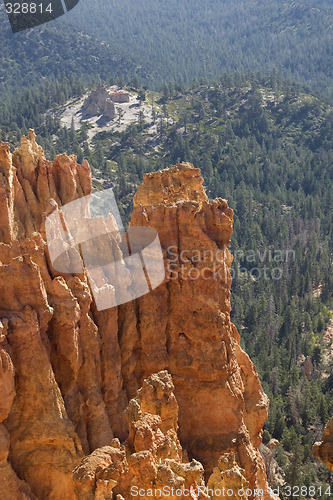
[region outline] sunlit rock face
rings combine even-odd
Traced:
[[[325,427],[323,435],[322,441],[314,444],[312,452],[314,456],[325,463],[327,467],[333,470],[333,418],[331,418]]]
[[[199,170],[186,162],[146,176],[135,197],[131,226],[151,226],[158,232],[164,256],[166,275],[164,282],[149,294],[120,306],[98,312],[85,274],[58,273],[52,268],[45,239],[45,218],[57,208],[92,193],[91,174],[88,163],[77,164],[75,156],[61,155],[49,163],[31,131],[22,140],[20,149],[11,153],[7,144],[0,145],[0,483],[6,499],[66,500],[91,498],[108,499],[119,494],[127,499],[132,497],[127,485],[134,481],[153,484],[203,485],[203,476],[214,489],[220,484],[262,490],[266,499],[273,498],[268,489],[263,461],[258,451],[268,405],[254,366],[239,344],[239,334],[230,320],[231,257],[227,249],[232,233],[233,212],[221,197],[209,203]],[[115,237],[111,250],[121,259],[121,249]]]

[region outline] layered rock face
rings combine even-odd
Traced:
[[[46,160],[31,131],[22,140],[20,149],[11,154],[6,143],[0,146],[0,442],[0,480],[6,499],[36,498],[41,500],[131,497],[130,485],[202,484],[203,467],[208,484],[248,488],[248,498],[273,498],[268,488],[263,460],[258,450],[268,405],[254,366],[239,344],[239,334],[230,320],[230,255],[227,248],[232,232],[233,213],[223,198],[209,202],[203,188],[199,170],[185,163],[146,176],[135,197],[131,225],[154,227],[158,231],[165,258],[166,279],[158,288],[137,300],[103,311],[96,310],[85,274],[59,274],[52,268],[45,241],[45,218],[56,208],[92,192],[89,164],[78,165],[74,156],[59,155],[52,163]],[[113,251],[121,257],[121,250],[116,238],[112,244]],[[176,433],[179,415],[179,435],[182,451]]]
[[[183,500],[190,495],[201,500],[209,498],[205,493],[202,464],[194,460],[189,463],[183,459],[183,452],[177,437],[178,407],[173,391],[174,388],[171,377],[165,370],[145,380],[135,399],[131,400],[127,409],[126,414],[129,425],[129,435],[124,445],[121,445],[118,439],[113,439],[109,446],[97,449],[90,455],[84,458],[74,471],[74,479],[78,498],[86,500],[97,498],[108,498],[119,495],[124,498],[131,498],[137,496],[144,498],[159,498],[159,492],[164,490],[169,499],[181,498]]]
[[[314,444],[312,452],[315,457],[324,462],[327,467],[333,470],[333,416],[325,427],[322,441]]]

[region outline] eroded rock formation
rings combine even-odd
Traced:
[[[137,496],[144,498],[159,498],[159,492],[164,488],[170,499],[180,498],[183,500],[187,497],[201,499],[210,498],[204,493],[203,469],[202,465],[193,459],[190,463],[183,459],[182,449],[177,436],[178,420],[178,406],[173,392],[174,388],[171,377],[165,370],[146,379],[136,398],[131,400],[127,409],[126,414],[129,425],[129,435],[124,445],[121,445],[118,439],[111,440],[110,445],[96,450],[90,455],[84,458],[74,471],[74,478],[78,497],[87,500],[97,498],[111,498],[111,490],[114,497],[119,494],[124,498],[131,498]],[[185,494],[192,489],[194,494]]]
[[[82,108],[84,113],[89,116],[95,116],[102,115],[106,118],[110,120],[115,118],[116,114],[115,109],[114,102],[124,102],[122,101],[114,101],[110,94],[107,90],[103,85],[99,84],[96,90],[93,91],[85,100]]]
[[[268,401],[260,385],[255,368],[239,344],[239,334],[230,320],[230,290],[231,280],[229,270],[231,258],[227,248],[232,232],[233,211],[229,208],[226,201],[220,198],[210,203],[203,189],[199,170],[188,164],[182,164],[160,172],[146,175],[134,198],[133,225],[148,225],[157,229],[168,263],[169,279],[155,291],[138,300],[140,320],[141,352],[140,364],[146,376],[160,367],[167,368],[173,377],[176,395],[180,410],[179,414],[181,442],[189,454],[202,462],[206,471],[211,472],[222,452],[235,452],[252,489],[265,488],[265,475],[263,461],[257,449],[261,441],[261,431],[267,415]]]
[[[131,225],[150,226],[158,231],[164,254],[167,276],[163,284],[147,295],[123,305],[102,311],[96,310],[85,274],[59,274],[52,268],[45,241],[45,219],[54,209],[91,192],[91,175],[88,163],[77,164],[75,156],[60,155],[51,163],[45,159],[42,149],[36,144],[34,134],[31,130],[22,140],[20,149],[11,154],[7,144],[0,146],[0,413],[0,482],[4,487],[5,499],[35,498],[42,500],[95,498],[106,499],[122,495],[126,500],[131,497],[126,484],[142,480],[161,485],[171,480],[183,485],[202,481],[203,468],[210,485],[240,485],[252,490],[263,490],[264,496],[255,493],[248,498],[273,498],[268,488],[263,460],[258,450],[268,405],[254,366],[239,344],[239,334],[230,320],[230,255],[227,248],[232,232],[233,212],[222,198],[209,202],[203,188],[199,170],[185,163],[146,176],[135,197]],[[115,238],[111,249],[116,255],[122,254]],[[166,369],[173,379],[175,400],[172,382],[167,373],[150,377]],[[182,451],[176,433],[179,415],[179,435]],[[127,407],[128,422],[123,413]]]
[[[322,441],[314,444],[312,452],[314,456],[325,463],[327,467],[333,470],[333,416],[325,427],[323,436]]]

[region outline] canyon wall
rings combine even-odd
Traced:
[[[129,485],[176,484],[183,485],[200,484],[248,487],[249,493],[242,498],[274,498],[267,485],[264,463],[258,449],[269,402],[262,389],[254,366],[240,346],[239,334],[230,320],[231,257],[227,249],[232,233],[233,212],[222,198],[208,202],[199,170],[186,162],[146,176],[135,197],[131,226],[151,226],[158,231],[165,261],[166,277],[161,285],[146,295],[120,306],[98,312],[94,304],[86,274],[59,273],[53,269],[45,240],[45,218],[57,208],[92,192],[91,172],[88,163],[77,164],[75,156],[60,155],[52,162],[47,161],[42,150],[36,143],[33,131],[29,131],[18,150],[11,153],[7,144],[0,145],[0,480],[7,499],[71,500],[77,498],[131,498]],[[115,236],[107,249],[116,258],[121,258],[121,246]],[[103,275],[96,288],[104,286]],[[132,284],[128,275],[126,285],[130,289]]]

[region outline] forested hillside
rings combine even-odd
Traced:
[[[154,0],[144,0],[139,3],[132,0],[98,2],[94,0],[80,0],[80,6],[57,20],[25,32],[12,34],[3,4],[0,4],[0,92],[19,91],[27,86],[39,84],[45,79],[58,78],[71,72],[88,80],[122,76],[127,80],[134,77],[147,86],[157,88],[167,81],[191,83],[194,78],[209,79],[219,77],[222,73],[243,72],[248,70],[261,72],[276,67],[282,75],[307,85],[328,96],[333,96],[333,47],[332,43],[333,13],[331,2],[324,0],[293,2],[254,0],[210,0],[204,3],[197,0],[185,2]]]
[[[61,22],[56,27],[54,22],[22,32],[12,34],[3,3],[0,3],[0,87],[1,103],[13,96],[17,97],[29,87],[37,87],[46,82],[60,81],[65,76],[75,73],[75,78],[82,77],[87,82],[102,80],[123,75],[126,78],[137,73],[141,78],[146,77],[146,73],[131,59],[127,56],[125,57],[120,49],[116,50],[107,43],[72,26]]]
[[[268,0],[190,0],[185,2],[157,0],[124,0],[120,2],[113,0],[81,0],[79,9],[74,9],[68,16],[67,20],[78,24],[81,29],[104,39],[119,47],[124,48],[140,63],[151,64],[157,71],[153,83],[158,84],[171,79],[188,82],[194,78],[217,77],[223,72],[251,70],[260,71],[276,66],[283,74],[332,95],[333,57],[332,34],[333,18],[332,3],[325,0],[295,2],[291,1]]]

